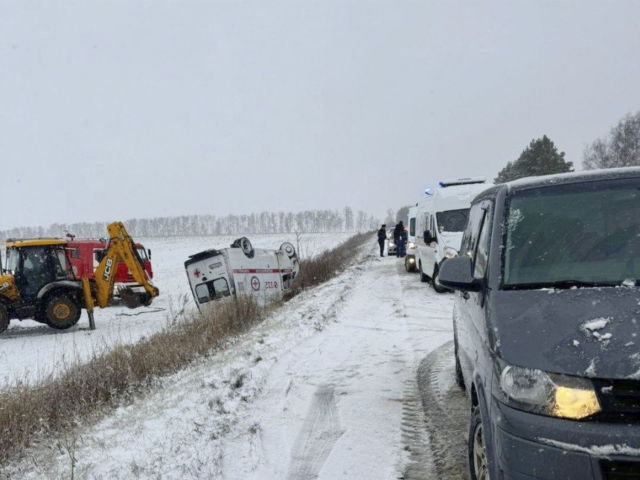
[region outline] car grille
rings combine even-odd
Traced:
[[[593,419],[600,421],[609,421],[635,423],[640,422],[640,381],[636,380],[593,380],[594,385],[603,411]]]
[[[601,460],[600,465],[602,476],[604,480],[640,480],[640,461],[623,461]]]

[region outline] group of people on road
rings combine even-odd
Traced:
[[[403,221],[399,221],[399,223],[395,226],[393,231],[394,243],[396,247],[396,255],[398,258],[402,258],[406,256],[407,232],[403,224]],[[387,238],[386,224],[382,224],[381,228],[378,232],[378,241],[380,248],[380,256],[384,258],[384,249]]]

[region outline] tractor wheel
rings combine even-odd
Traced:
[[[7,308],[4,305],[0,304],[0,333],[4,332],[8,327],[10,322],[10,320]]]
[[[47,325],[55,329],[63,330],[71,327],[77,324],[81,315],[81,308],[68,296],[64,294],[55,294],[47,300],[45,308]]]

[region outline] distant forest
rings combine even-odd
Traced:
[[[234,235],[282,233],[325,233],[367,231],[377,228],[378,219],[362,211],[355,212],[348,206],[341,211],[335,210],[314,210],[295,213],[289,212],[265,212],[242,215],[217,216],[211,215],[195,215],[125,220],[124,224],[130,234],[135,237]],[[55,223],[47,227],[21,227],[0,231],[0,241],[4,241],[8,238],[64,237],[68,232],[80,238],[100,238],[106,236],[106,226],[108,222],[82,222],[69,224]]]

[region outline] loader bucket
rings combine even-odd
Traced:
[[[134,292],[130,287],[126,287],[119,290],[119,294],[122,301],[128,308],[133,309],[137,308],[141,306],[146,306],[150,304],[151,296],[146,292]]]

